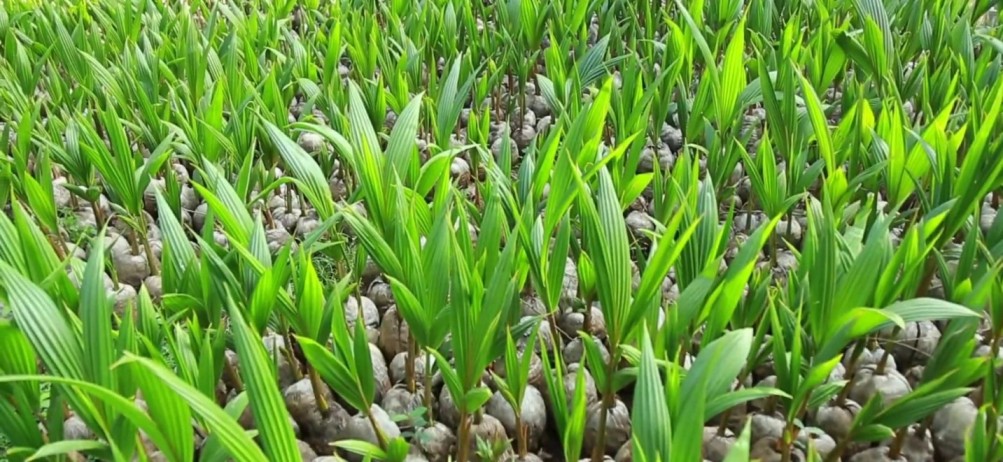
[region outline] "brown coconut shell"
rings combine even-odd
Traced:
[[[631,423],[629,409],[621,400],[616,399],[613,405],[607,412],[606,420],[604,453],[610,455],[615,454],[623,444],[630,440],[631,432]],[[588,407],[585,432],[584,449],[586,454],[591,454],[595,446],[599,441],[599,433],[600,423],[602,419],[601,402],[597,402]]]

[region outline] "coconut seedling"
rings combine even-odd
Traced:
[[[375,413],[376,381],[373,372],[373,364],[364,324],[357,321],[353,334],[349,334],[350,330],[345,317],[341,292],[336,284],[325,298],[319,287],[314,288],[312,297],[314,302],[327,299],[324,304],[330,303],[330,335],[333,341],[333,351],[317,341],[305,335],[299,334],[295,336],[308,362],[329,385],[338,392],[341,399],[358,411],[371,425],[372,444],[378,444],[380,448],[387,450],[390,439],[398,437],[400,432],[395,427],[388,429],[378,421]],[[387,435],[388,430],[397,430],[394,434]]]
[[[869,441],[879,441],[895,436],[894,427],[904,432],[909,425],[927,416],[924,412],[933,410],[967,392],[957,385],[967,382],[963,378],[955,382],[938,382],[916,391],[910,390],[906,383],[904,392],[897,391],[877,380],[877,372],[868,369],[867,375],[855,375],[848,381],[836,398],[835,406],[842,406],[850,390],[857,389],[859,394],[857,400],[865,402],[854,417],[853,423],[846,436],[838,440],[836,448],[828,455],[827,460],[837,460],[850,443],[858,438]],[[841,320],[838,325],[846,326],[831,334],[818,354],[823,357],[836,351],[838,343],[847,344],[856,337],[869,335],[891,325],[902,325],[905,321],[961,318],[977,316],[974,312],[965,307],[940,300],[928,299],[913,299],[895,303],[883,309],[856,308],[841,316]],[[898,427],[872,426],[870,419],[885,409],[893,409],[903,415],[917,413],[918,417]],[[926,410],[907,408],[913,398],[922,402],[934,401],[933,407]],[[891,455],[897,454],[905,434],[901,432],[896,446],[892,446]],[[937,398],[919,399],[936,393]],[[873,385],[864,388],[865,381],[872,381]],[[968,373],[963,373],[958,377],[965,377]]]
[[[491,397],[490,390],[481,384],[487,366],[499,355],[499,335],[518,308],[517,299],[518,285],[524,276],[516,264],[518,240],[507,238],[503,247],[498,245],[503,234],[516,231],[506,230],[502,222],[491,223],[498,229],[482,228],[482,233],[495,233],[499,240],[479,240],[475,248],[469,234],[463,231],[467,226],[467,214],[461,206],[455,210],[458,232],[448,225],[446,235],[451,243],[453,258],[449,276],[449,322],[451,338],[444,347],[452,357],[452,364],[443,351],[432,350],[447,389],[459,414],[457,441],[457,462],[464,462],[470,458],[478,437],[492,442],[506,438],[504,427],[494,418],[484,413],[483,406]],[[482,267],[480,262],[494,262]]]
[[[618,369],[622,355],[621,345],[631,338],[635,329],[643,320],[652,316],[658,306],[661,284],[692,233],[692,228],[676,239],[675,232],[682,216],[677,215],[673,225],[659,238],[658,246],[653,250],[636,292],[632,297],[628,238],[621,207],[609,171],[601,167],[598,171],[599,188],[594,202],[590,189],[576,172],[575,178],[579,185],[578,206],[583,223],[584,245],[594,263],[597,294],[606,324],[609,359],[604,361],[598,345],[589,335],[582,337],[602,400],[599,408],[597,438],[593,442],[592,460],[599,462],[607,446],[605,438],[608,411],[616,404],[615,392],[624,384],[624,378]]]
[[[505,352],[504,356],[505,372],[503,377],[492,371],[494,386],[498,389],[497,393],[511,409],[498,409],[499,414],[507,415],[511,411],[513,422],[502,421],[508,431],[515,434],[518,458],[523,461],[527,460],[531,442],[538,443],[545,428],[546,410],[543,404],[542,397],[535,388],[531,389],[535,397],[541,398],[539,401],[527,401],[526,396],[529,385],[529,374],[531,361],[533,357],[530,347],[520,355],[510,329],[506,334]],[[531,331],[527,345],[536,345],[538,328]],[[496,398],[492,397],[489,401],[489,413],[492,408],[490,402]],[[496,415],[501,419],[503,415]]]
[[[138,284],[148,275],[159,275],[159,265],[149,241],[150,222],[145,211],[144,194],[154,175],[169,158],[173,147],[173,135],[161,140],[147,160],[135,152],[116,109],[112,106],[97,111],[96,121],[100,122],[99,128],[81,118],[78,123],[82,130],[82,140],[81,149],[100,175],[110,201],[119,206],[121,211],[117,217],[129,225],[125,237],[129,245],[128,253],[114,256],[118,274],[125,280]],[[98,130],[104,133],[105,137],[100,136]]]
[[[296,305],[297,311],[289,321],[296,336],[307,338],[319,345],[326,345],[331,335],[332,326],[336,325],[334,310],[344,310],[343,300],[335,300],[347,292],[347,277],[341,281],[335,281],[336,288],[330,296],[325,297],[323,285],[316,272],[309,250],[301,249],[298,253],[298,270],[295,281]],[[324,392],[324,386],[315,366],[308,362],[306,368],[320,413],[324,418],[329,415],[331,403],[327,402]],[[264,292],[261,297],[254,297],[258,300],[268,300],[269,292]],[[266,279],[261,284],[275,283]],[[265,276],[270,276],[275,273],[268,272]],[[361,321],[356,323],[365,327]]]
[[[106,296],[102,279],[105,261],[103,252],[96,252],[90,257],[82,279],[80,305],[67,312],[68,307],[57,305],[38,286],[16,273],[14,268],[6,262],[0,263],[5,299],[20,330],[16,332],[8,330],[6,341],[16,348],[8,364],[12,372],[23,374],[21,380],[38,373],[40,361],[54,377],[74,381],[86,381],[100,387],[116,387],[116,371],[110,371],[115,352],[111,336],[111,308]],[[36,424],[24,426],[24,419],[43,415],[37,380],[31,380],[23,383],[4,386],[16,401],[5,401],[4,409],[11,419],[9,438],[18,438],[11,441],[14,448],[21,448],[23,459],[44,447],[46,435]],[[63,403],[66,408],[57,407],[45,430],[60,430],[49,440],[62,440],[63,420],[75,416],[89,429],[111,428],[101,426],[117,420],[120,410],[86,396],[78,396],[63,384],[52,387],[55,403]],[[122,449],[130,453],[133,447],[120,448],[113,444],[92,448],[95,454],[121,454]],[[75,330],[70,323],[72,318],[84,324],[83,332]],[[82,344],[85,338],[89,341],[96,341],[85,356]],[[56,316],[58,320],[45,321],[45,316]],[[26,412],[24,417],[16,418],[16,412]],[[100,243],[104,238],[102,233],[96,240]],[[60,338],[50,337],[57,333],[64,336]],[[36,345],[45,345],[46,349],[37,349]],[[121,436],[105,433],[101,436]]]
[[[519,367],[541,368],[549,436],[540,452],[530,443],[522,458],[579,460],[584,441],[616,460],[818,460],[836,453],[840,460],[1000,460],[999,273],[1003,219],[996,219],[1003,168],[996,159],[1001,101],[999,27],[991,0],[912,3],[859,1],[807,6],[799,2],[619,2],[611,0],[380,2],[138,2],[12,2],[0,10],[0,296],[0,423],[6,459],[198,460],[307,460],[337,447],[349,457],[439,462],[455,454],[461,407],[467,409],[466,458],[505,458],[521,437],[502,392],[485,397],[492,371],[523,404],[536,399]],[[341,390],[332,391],[289,334],[309,338],[347,365],[363,335],[349,327],[347,348],[324,333],[343,296],[376,280],[387,316],[383,332],[397,333],[398,411],[414,417],[409,442],[390,438],[382,447],[365,411],[349,420]],[[457,307],[499,311],[491,335],[456,335]],[[501,296],[490,283],[512,240],[512,303],[483,308]],[[332,416],[321,438],[283,413],[316,415],[325,400]],[[738,372],[696,400],[701,375],[719,365]],[[625,246],[595,245],[624,224],[631,226]],[[752,342],[743,348],[710,354],[737,333]],[[459,386],[438,388],[444,370],[454,370]],[[726,209],[757,211],[754,226]],[[385,416],[375,404],[367,408],[382,429]],[[107,224],[118,233],[93,238]],[[125,258],[143,270],[117,268]],[[320,269],[321,252],[334,270]],[[528,325],[540,330],[527,344]],[[956,312],[960,305],[985,319]]]
[[[547,396],[552,418],[561,441],[561,446],[565,460],[579,460],[582,451],[588,407],[590,403],[587,396],[586,375],[587,356],[583,356],[573,376],[570,387],[566,381],[568,369],[556,345],[556,339],[551,337],[551,344],[547,346],[544,338],[538,338],[544,368],[543,373]],[[550,358],[550,350],[554,353],[553,359]],[[594,385],[591,390],[595,396]]]
[[[565,187],[553,187],[543,215],[534,217],[537,207],[535,197],[531,191],[529,196],[524,198],[519,231],[519,241],[529,261],[530,281],[535,292],[543,303],[547,316],[550,332],[557,333],[557,325],[556,318],[567,276],[566,268],[571,242],[571,224],[567,215],[572,206],[576,192],[571,187],[569,175],[565,173],[562,178],[560,173],[554,183]],[[567,156],[562,156],[562,168],[558,166],[558,172],[568,172],[569,165]],[[555,150],[549,150],[544,156],[553,155]],[[586,309],[586,319],[590,315]]]
[[[844,384],[840,382],[831,383],[823,387],[830,377],[834,368],[839,364],[841,356],[812,358],[806,353],[802,338],[802,320],[797,318],[801,311],[792,313],[772,302],[769,317],[771,323],[773,360],[777,388],[790,392],[785,396],[770,397],[763,416],[774,421],[779,409],[781,417],[781,435],[769,435],[778,439],[781,460],[790,461],[797,442],[803,429],[797,425],[805,414],[836,394]],[[803,364],[807,364],[807,371],[802,373]]]
[[[791,194],[786,176],[786,172],[778,170],[776,163],[776,155],[773,150],[769,132],[764,132],[754,158],[743,147],[739,148],[745,161],[746,169],[758,204],[766,216],[773,217],[783,215],[802,198],[800,194]],[[773,234],[770,240],[770,261],[772,265],[776,265],[779,245],[777,234]],[[789,234],[790,229],[780,229],[782,233]],[[743,219],[750,220],[751,214],[747,214]],[[786,225],[791,226],[792,221],[788,221]],[[747,220],[746,229],[750,226]]]
[[[76,266],[68,271],[62,268],[62,263],[54,249],[48,245],[44,232],[34,221],[19,201],[12,201],[11,206],[13,220],[5,214],[0,215],[0,260],[8,264],[20,274],[35,283],[40,284],[51,278],[52,283],[45,286],[45,290],[50,296],[65,299],[70,306],[77,303],[79,283],[73,282],[82,280],[82,270]]]
[[[365,122],[365,104],[354,85],[349,92],[349,118],[354,121],[350,143],[342,136],[328,129],[313,125],[303,126],[317,131],[342,149],[354,171],[359,175],[360,193],[366,212],[364,216],[352,208],[345,208],[345,220],[359,239],[361,246],[386,274],[397,304],[397,312],[406,323],[409,331],[406,364],[408,394],[417,394],[415,362],[424,348],[438,348],[448,331],[441,319],[447,292],[440,270],[448,259],[448,243],[440,236],[445,230],[428,229],[434,213],[438,223],[443,221],[448,195],[448,183],[442,169],[458,151],[448,150],[440,152],[420,169],[414,141],[417,132],[421,98],[416,96],[397,119],[385,152],[380,151],[376,132]],[[411,205],[424,197],[436,187],[435,207],[425,215],[400,217],[393,211],[411,209]],[[426,409],[432,409],[431,356],[425,355],[425,380],[423,396]],[[428,234],[428,245],[421,244]]]
[[[275,387],[276,379],[264,344],[260,341],[261,335],[246,323],[241,307],[231,301],[228,312],[230,316],[230,328],[233,333],[243,381],[245,385],[253,417],[265,452],[270,458],[284,460],[300,460],[300,454],[292,428],[288,423],[289,419],[280,391]]]
[[[20,188],[23,199],[32,211],[39,226],[45,234],[54,250],[61,259],[66,258],[67,246],[61,234],[58,219],[53,180],[54,169],[49,155],[43,152],[34,157],[35,174],[27,170],[22,171]]]
[[[511,61],[516,69],[518,80],[517,87],[512,74],[508,74],[508,91],[510,97],[518,96],[518,101],[510,101],[509,107],[520,107],[519,117],[520,125],[525,123],[527,107],[527,83],[534,74],[547,23],[551,13],[551,6],[534,0],[510,0],[495,9],[499,23],[505,29],[502,38],[506,43],[508,52],[512,54]],[[536,96],[534,91],[531,96]]]
[[[740,393],[728,392],[718,396],[707,395],[704,386],[718,391],[737,375],[744,366],[740,361],[726,361],[722,369],[712,370],[708,368],[726,355],[734,359],[740,358],[729,354],[726,348],[738,347],[738,352],[747,352],[752,340],[750,330],[736,331],[736,335],[728,334],[711,343],[683,379],[683,370],[677,364],[657,361],[647,326],[641,328],[638,374],[635,386],[632,438],[628,444],[631,449],[630,455],[634,460],[647,461],[668,460],[672,458],[685,458],[689,460],[698,460],[707,458],[707,450],[699,445],[703,438],[696,433],[702,430],[703,409],[720,408],[721,402],[740,401],[744,399]],[[724,461],[748,460],[750,441],[750,425],[746,424],[740,436],[732,442],[726,453]],[[677,401],[684,398],[698,399],[702,401],[688,401],[683,412],[683,402]]]
[[[72,452],[113,459],[130,458],[138,454],[153,456],[157,453],[172,459],[191,457],[194,451],[192,416],[196,416],[200,424],[219,432],[222,445],[232,454],[258,461],[268,460],[264,454],[239,428],[234,418],[228,417],[204,395],[158,363],[144,358],[135,359],[146,368],[138,370],[123,366],[120,357],[136,358],[137,338],[130,310],[118,331],[113,329],[111,307],[101,279],[105,264],[103,252],[94,252],[89,259],[81,289],[80,303],[75,314],[54,303],[40,288],[17,274],[5,263],[0,264],[5,290],[5,299],[24,335],[5,337],[21,354],[10,357],[19,365],[6,370],[19,373],[5,375],[0,382],[18,385],[16,408],[27,411],[34,401],[30,392],[41,382],[53,383],[47,412],[40,409],[24,415],[41,418],[48,424],[36,430],[45,430],[50,442],[32,446],[28,427],[4,429],[8,437],[26,438],[13,441],[15,450],[7,455],[17,460]],[[88,429],[101,440],[63,440],[70,423],[63,424],[65,411]],[[31,349],[42,353],[37,357],[48,371],[46,375],[37,375],[38,365],[30,353]],[[71,326],[71,322],[83,324],[82,334]],[[72,392],[69,387],[89,392],[85,394]],[[137,399],[137,391],[143,391],[143,400]],[[142,432],[143,438],[136,439],[137,430]],[[103,239],[103,234],[96,239],[99,245]]]

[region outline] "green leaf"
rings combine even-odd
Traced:
[[[893,312],[868,308],[856,308],[845,313],[834,321],[830,332],[824,335],[825,339],[815,356],[815,361],[827,361],[839,354],[848,345],[854,340],[868,334],[893,325],[900,327],[904,326],[904,320]]]
[[[261,121],[270,140],[275,146],[283,160],[284,164],[290,169],[292,174],[297,180],[297,184],[300,190],[307,198],[312,206],[316,209],[321,220],[325,220],[335,214],[335,210],[329,183],[325,178],[320,167],[314,159],[280,129],[269,121],[262,118]]]
[[[733,33],[732,38],[729,42],[721,70],[721,88],[715,99],[718,109],[719,123],[727,125],[732,124],[737,111],[741,109],[738,105],[740,95],[747,85],[747,74],[744,64],[745,40],[745,30],[746,16],[743,14]]]
[[[393,167],[406,186],[412,186],[419,176],[419,161],[415,141],[418,130],[421,105],[423,94],[419,93],[413,97],[411,101],[397,119],[392,130],[386,151],[386,155],[388,159],[388,165]]]
[[[103,251],[92,251],[87,263],[82,284],[79,311],[83,325],[83,339],[88,348],[83,358],[83,363],[86,375],[92,382],[110,389],[116,389],[115,376],[110,367],[114,360],[113,337],[111,322],[112,309],[106,294],[104,283],[105,255]],[[91,242],[92,248],[104,249],[104,230]]]
[[[38,449],[32,456],[26,459],[26,462],[38,460],[45,460],[46,458],[63,456],[73,452],[82,452],[104,450],[109,449],[108,444],[100,441],[84,440],[63,440],[46,444]]]
[[[801,88],[804,93],[804,99],[807,111],[815,136],[821,158],[824,159],[827,170],[830,174],[839,167],[836,162],[836,156],[829,130],[828,123],[821,106],[821,102],[810,82],[798,72]],[[797,71],[797,66],[793,68]]]
[[[562,436],[563,447],[566,460],[578,460],[581,452],[587,418],[587,399],[585,391],[585,364],[581,364],[576,374],[575,382],[576,384],[571,404],[571,411],[567,417],[565,430]],[[564,390],[563,380],[559,376],[557,386]],[[567,405],[566,401],[562,400],[560,405]]]
[[[338,391],[343,400],[358,411],[362,412],[368,409],[367,402],[361,394],[359,385],[353,375],[351,367],[338,358],[328,349],[309,338],[296,336],[296,338],[308,363],[314,368],[331,388]]]
[[[331,443],[336,447],[372,460],[388,460],[388,455],[383,449],[378,446],[368,442],[357,440],[346,440]]]
[[[924,297],[896,302],[882,310],[899,316],[905,322],[933,321],[963,318],[972,318],[981,317],[980,313],[964,306],[944,300]],[[887,324],[881,328],[888,327]]]
[[[477,387],[467,393],[463,400],[463,407],[461,410],[465,409],[467,413],[472,414],[482,407],[491,397],[491,390],[485,387]]]
[[[55,232],[58,228],[58,223],[56,213],[55,205],[52,200],[51,191],[46,192],[36,179],[29,175],[23,175],[23,185],[28,204],[39,221],[41,225],[51,232]],[[45,165],[38,168],[51,172],[51,167]],[[51,188],[51,182],[48,186]]]
[[[5,352],[0,357],[0,370],[7,374],[33,374],[37,372],[38,365],[36,353],[26,336],[10,320],[0,320],[0,351]],[[36,384],[26,383],[21,388],[28,403],[35,405],[39,404],[40,392]]]
[[[771,397],[790,398],[791,396],[782,390],[770,387],[758,387],[744,388],[713,397],[708,400],[705,412],[706,418],[712,418],[731,408],[750,401],[758,399]]]
[[[216,172],[216,177],[211,173],[207,174],[207,183],[211,185],[211,190],[193,181],[192,186],[204,200],[216,218],[218,218],[229,238],[238,242],[246,243],[250,237],[250,232],[254,225],[254,221],[241,200],[225,178],[213,167],[206,164],[205,172]]]
[[[709,298],[707,304],[710,310],[708,326],[705,338],[712,339],[728,325],[735,311],[742,296],[743,289],[748,283],[760,255],[761,250],[772,234],[780,218],[779,214],[767,223],[761,224],[742,246],[738,254],[729,265],[721,283],[715,289]]]
[[[151,374],[142,373],[140,370],[136,375],[138,384],[143,393],[143,397],[147,405],[149,415],[161,427],[171,446],[159,448],[165,455],[180,460],[192,460],[195,447],[191,408],[162,381]]]
[[[414,190],[418,195],[423,197],[429,194],[437,183],[448,173],[453,159],[458,152],[457,150],[447,150],[438,153],[429,158],[421,167],[417,182],[415,183]]]
[[[259,431],[265,452],[271,460],[300,460],[300,453],[292,429],[288,424],[289,417],[279,390],[275,385],[277,380],[274,373],[260,335],[252,331],[251,327],[245,322],[243,313],[228,295],[228,312],[230,316],[230,327],[234,334],[241,375],[248,393],[256,426]]]
[[[858,441],[871,442],[880,442],[894,437],[895,433],[893,429],[883,425],[871,424],[873,425],[865,425],[854,430],[853,435],[854,439]]]
[[[751,421],[746,423],[741,433],[724,460],[724,462],[747,462],[750,460],[751,440]]]
[[[632,419],[633,447],[634,454],[643,454],[646,460],[669,460],[671,453],[671,439],[672,431],[665,391],[655,359],[651,341],[646,327],[641,329],[642,334],[641,341],[642,346],[639,373],[635,387],[635,398],[631,415]]]
[[[154,421],[145,413],[138,408],[134,402],[108,389],[86,381],[49,375],[0,375],[0,383],[36,382],[57,384],[66,389],[73,389],[85,392],[114,409],[121,415],[126,418],[137,427],[146,433],[150,440],[159,448],[169,447],[167,440]],[[102,428],[89,426],[93,430],[97,431]],[[178,380],[172,373],[168,372],[173,379]],[[82,398],[78,396],[76,400]]]
[[[373,369],[371,353],[366,332],[367,331],[360,312],[359,318],[355,321],[355,332],[353,338],[354,347],[353,356],[353,364],[360,395],[367,409],[371,407],[375,398],[376,390],[376,386]]]
[[[206,440],[200,451],[200,455],[199,462],[229,462],[229,456],[218,435],[212,433]],[[246,391],[240,393],[226,404],[224,411],[227,415],[233,419],[239,419],[248,405],[248,395]],[[257,435],[257,430],[251,430],[246,433],[252,438]]]
[[[300,251],[298,260],[299,273],[296,283],[296,300],[298,317],[295,324],[297,333],[325,343],[327,339],[318,338],[324,316],[325,299],[322,285],[313,264],[313,259],[306,252]]]
[[[195,252],[181,224],[163,195],[158,188],[155,192],[158,211],[158,220],[163,240],[165,255],[170,254],[170,259],[165,258],[164,265],[172,265],[173,273],[179,277],[184,274],[186,269],[196,258]]]
[[[140,357],[127,353],[123,361],[137,363],[149,373],[158,378],[187,403],[204,424],[209,433],[218,436],[221,442],[227,449],[232,457],[237,460],[253,462],[266,462],[270,460],[243,430],[234,418],[229,416],[206,396],[192,386],[185,383],[171,371],[163,366],[149,359]],[[297,449],[297,456],[290,460],[299,460]],[[281,421],[284,426],[286,421]]]
[[[60,310],[44,291],[30,281],[24,278],[6,263],[0,262],[0,283],[5,289],[8,303],[18,327],[30,342],[50,374],[63,378],[81,380],[85,378],[84,370],[83,349],[79,334],[71,325],[67,318],[67,314]],[[88,424],[97,426],[92,417],[96,413],[91,402],[78,394],[69,394],[68,399]]]
[[[432,349],[427,350],[435,357],[435,362],[439,367],[445,384],[449,392],[455,403],[459,404],[465,402],[464,390],[459,377],[454,369],[449,364],[449,362],[438,350]]]
[[[699,217],[691,222],[688,227],[676,238],[676,232],[684,216],[683,210],[681,208],[673,217],[666,227],[653,250],[645,267],[626,322],[629,330],[636,325],[646,314],[651,312],[652,306],[659,304],[662,285],[668,272],[682,253],[686,245],[696,230],[698,225],[701,221]]]
[[[702,349],[693,364],[683,381],[680,402],[685,403],[691,403],[699,390],[702,396],[713,397],[729,392],[733,382],[745,365],[751,345],[753,337],[752,329],[747,328],[728,332]]]
[[[919,385],[915,390],[888,406],[880,410],[871,423],[881,424],[893,428],[903,428],[914,422],[919,422],[956,399],[971,392],[971,388],[957,387],[951,388],[949,380],[954,373],[948,373],[947,375]]]
[[[582,216],[585,247],[593,261],[596,274],[597,292],[606,323],[611,344],[617,345],[625,336],[627,312],[631,304],[631,273],[629,242],[625,223],[610,173],[605,168],[599,172],[599,189],[596,196],[596,202],[592,200],[593,195],[584,184],[580,184],[579,204]]]

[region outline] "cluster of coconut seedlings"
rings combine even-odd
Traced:
[[[738,8],[602,1],[398,2],[388,5],[235,2],[159,6],[103,0],[71,9],[56,4],[1,12],[0,166],[0,456],[15,462],[57,456],[72,460],[535,461],[631,460],[925,462],[1003,459],[1003,312],[999,308],[1003,230],[999,209],[1003,170],[996,158],[1003,92],[1001,69],[997,12],[986,3],[943,2],[918,8],[844,1],[820,15],[813,8],[757,2]],[[824,22],[833,17],[848,18],[838,29]]]

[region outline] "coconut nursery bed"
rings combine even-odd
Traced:
[[[998,214],[1003,175],[1002,33],[990,0],[747,0],[646,2],[613,0],[174,1],[4,2],[0,22],[0,460],[220,461],[712,461],[984,462],[1002,460],[1003,221]]]

